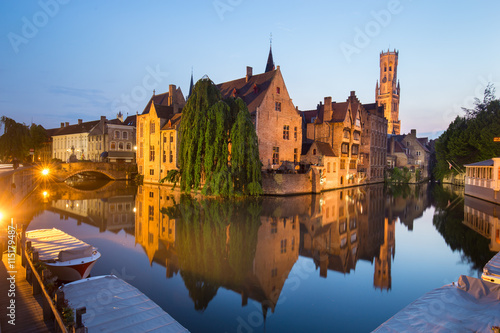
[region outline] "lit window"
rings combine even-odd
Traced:
[[[276,93],[279,94],[280,94],[280,87],[277,87],[276,89]]]
[[[279,147],[273,147],[273,156],[272,160],[274,166],[275,165],[279,164]]]

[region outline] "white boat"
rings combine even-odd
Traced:
[[[39,229],[26,232],[25,237],[26,242],[31,240],[31,246],[39,255],[39,260],[43,262],[60,281],[73,281],[82,279],[88,277],[92,268],[101,255],[96,248],[58,229],[52,229]]]
[[[86,328],[86,332],[111,332],[129,333],[149,332],[181,333],[190,332],[154,302],[136,288],[113,275],[108,275],[88,278],[62,285],[59,289],[58,294],[62,292],[62,296],[72,310],[75,315],[78,309],[85,308],[81,317],[81,324]],[[80,321],[77,316],[74,320],[79,327]]]
[[[500,285],[488,282],[475,278],[461,275],[458,282],[430,291],[401,310],[373,331],[379,333],[386,332],[390,333],[397,332],[495,332],[492,328],[500,326]]]
[[[499,252],[484,266],[483,271],[481,278],[486,281],[498,284],[500,284],[500,252]]]

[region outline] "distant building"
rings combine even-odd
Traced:
[[[401,123],[399,119],[400,86],[397,80],[398,51],[394,51],[380,52],[380,87],[377,80],[375,96],[378,105],[384,107],[385,118],[388,119],[387,133],[399,135],[400,133]]]
[[[363,104],[362,122],[361,149],[358,167],[359,178],[365,178],[365,183],[373,183],[384,182],[386,163],[387,139],[387,130],[388,122],[384,115],[384,108],[375,103]]]
[[[107,120],[105,116],[102,116],[98,124],[93,127],[89,134],[89,159],[95,162],[103,161],[131,163],[135,161],[135,149],[134,149],[136,138],[136,115],[129,116],[123,121],[123,116],[120,112],[115,120]]]
[[[406,167],[412,171],[420,170],[421,174],[420,180],[430,177],[430,171],[431,145],[429,145],[428,137],[418,138],[417,135],[416,130],[413,128],[409,134],[399,135],[389,135],[387,147],[387,165],[389,168],[400,167]]]
[[[69,125],[70,122],[62,123],[60,128],[52,134],[52,152],[53,150],[52,158],[60,159],[64,162],[70,161],[70,157],[75,160],[84,160],[88,158],[88,151],[89,153],[88,145],[89,139],[88,141],[89,134],[92,128],[100,122],[98,121],[93,121],[85,122],[81,119],[78,119],[78,123],[74,125]],[[53,133],[53,130],[49,131]]]
[[[144,176],[144,182],[149,183],[157,183],[164,178],[169,170],[178,168],[178,164],[177,160],[179,139],[178,138],[178,126],[180,122],[181,112],[185,104],[185,100],[181,90],[174,85],[169,85],[169,91],[165,93],[152,96],[142,113],[137,116],[137,162],[139,174]]]

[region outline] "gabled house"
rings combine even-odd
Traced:
[[[246,103],[256,130],[258,138],[260,161],[261,159],[263,169],[277,169],[283,164],[299,164],[302,141],[302,120],[289,95],[279,66],[275,69],[270,64],[272,60],[272,53],[265,73],[253,75],[252,67],[247,67],[246,77],[218,84],[218,88],[221,92],[222,98],[239,97]]]
[[[430,175],[430,169],[429,171],[430,164],[431,148],[428,141],[428,138],[417,138],[416,130],[412,129],[410,133],[402,135],[389,135],[387,151],[387,164],[396,167],[406,167],[413,171],[420,170],[421,174],[420,179],[427,179]]]
[[[169,169],[177,165],[177,147],[178,149],[177,127],[172,128],[172,121],[174,121],[175,127],[180,119],[180,114],[185,104],[185,100],[181,90],[174,85],[169,85],[169,91],[165,93],[152,96],[142,113],[137,116],[137,157],[138,173],[144,176],[144,182],[149,183],[158,183],[161,179],[165,177]],[[175,136],[171,139],[171,129],[175,130]],[[170,156],[172,156],[172,162],[170,162]]]
[[[336,181],[332,181],[333,188],[355,185],[359,184],[363,180],[358,177],[357,168],[360,152],[362,124],[361,117],[364,111],[363,106],[352,91],[346,102],[333,102],[331,97],[324,97],[324,104],[320,102],[315,110],[303,111],[304,126],[306,133],[303,139],[305,143],[317,141],[329,144],[334,154],[338,158],[338,163],[333,171],[336,176]]]

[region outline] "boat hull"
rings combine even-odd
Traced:
[[[54,275],[58,277],[58,280],[68,282],[83,279],[88,277],[91,271],[97,260],[101,255],[97,250],[96,253],[89,257],[78,259],[62,262],[45,262],[46,265],[52,273]]]

